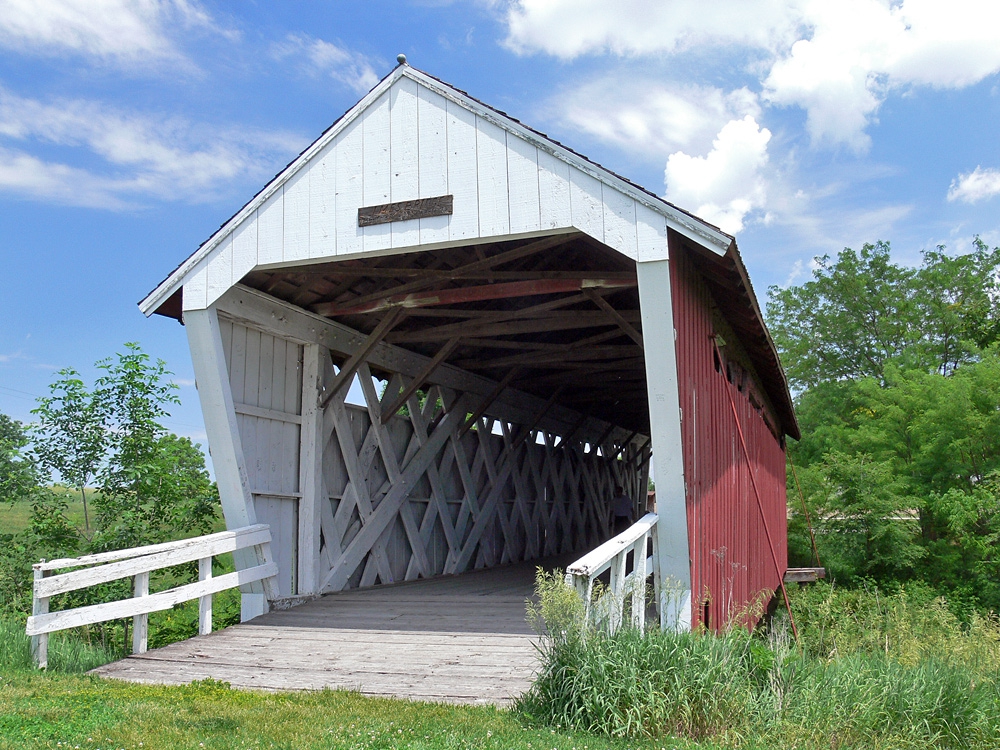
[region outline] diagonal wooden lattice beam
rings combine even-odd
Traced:
[[[401,406],[408,401],[413,394],[419,389],[457,346],[461,342],[460,338],[456,337],[449,340],[437,353],[419,374],[414,377],[406,388],[388,405],[382,409],[381,421],[383,425],[396,414]]]
[[[339,391],[350,382],[359,367],[365,360],[371,351],[402,318],[403,314],[402,309],[396,308],[389,311],[363,343],[348,359],[341,368],[339,372],[322,397],[320,404],[321,409],[325,408]]]

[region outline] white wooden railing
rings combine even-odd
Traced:
[[[633,627],[641,629],[645,626],[646,595],[646,580],[650,574],[654,577],[655,601],[660,602],[659,590],[660,586],[656,534],[657,514],[649,513],[625,531],[602,544],[568,567],[565,576],[566,584],[576,589],[584,601],[587,621],[595,620],[614,633],[621,625],[626,615]],[[610,581],[607,589],[597,602],[593,601],[594,582],[603,573],[610,569]],[[633,570],[627,574],[627,561],[630,551],[633,555]],[[627,616],[624,611],[626,599],[630,599],[630,611]],[[647,558],[647,545],[652,539],[652,555]]]
[[[48,634],[70,628],[128,617],[133,617],[133,653],[144,653],[147,649],[148,613],[171,609],[176,604],[199,598],[199,635],[212,631],[212,595],[221,591],[262,580],[266,591],[272,591],[272,579],[277,573],[277,566],[271,558],[269,525],[259,524],[205,536],[148,546],[38,563],[34,565],[33,608],[27,623],[27,634],[32,637],[32,653],[39,668],[47,667]],[[49,613],[49,599],[55,595],[134,576],[134,598]],[[157,593],[149,594],[149,576],[152,571],[199,560],[199,581]],[[216,577],[212,577],[212,556],[253,548],[258,565]],[[68,572],[54,573],[71,568]]]

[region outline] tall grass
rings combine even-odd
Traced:
[[[48,670],[53,672],[68,673],[79,673],[88,671],[121,657],[121,655],[101,648],[99,645],[90,645],[72,633],[56,633],[49,636],[48,655]],[[30,638],[26,635],[23,621],[8,617],[0,617],[0,672],[31,670],[35,668],[30,649]]]
[[[830,659],[819,655],[832,637],[847,638],[833,623],[810,619],[811,608],[798,618],[812,645],[803,648],[791,643],[782,627],[765,636],[737,628],[718,636],[623,629],[612,637],[584,625],[580,603],[568,597],[557,576],[539,575],[539,603],[533,611],[542,633],[542,667],[531,689],[521,699],[517,708],[531,722],[550,724],[617,737],[676,737],[713,740],[734,747],[948,747],[993,748],[1000,746],[1000,694],[996,661],[990,661],[994,630],[985,619],[979,625],[989,637],[974,635],[958,626],[935,641],[936,654],[917,650],[917,613],[907,611],[907,599],[891,599],[896,625],[887,650],[880,634],[882,647],[846,648]],[[933,623],[947,622],[941,610],[921,607]]]

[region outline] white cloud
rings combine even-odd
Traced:
[[[608,75],[563,92],[552,99],[546,107],[548,118],[626,149],[644,154],[665,154],[677,149],[704,150],[726,122],[749,115],[760,117],[756,95],[744,88],[728,93],[719,88],[686,84],[675,84],[635,78],[630,76]]]
[[[947,196],[948,201],[954,201],[958,200],[970,204],[994,197],[1000,193],[1000,170],[994,169],[983,169],[978,165],[972,172],[959,175],[951,184]]]
[[[733,235],[743,229],[745,217],[752,211],[763,207],[766,199],[765,182],[761,172],[768,160],[767,145],[771,137],[770,131],[759,126],[754,118],[748,115],[742,119],[730,121],[719,132],[709,153],[704,157],[691,156],[677,151],[668,158],[665,171],[666,199],[715,225]]]
[[[0,45],[22,52],[41,54],[54,54],[70,52],[123,63],[132,63],[144,59],[181,58],[173,39],[178,29],[204,28],[229,36],[233,33],[218,28],[208,13],[192,0],[26,0],[0,0]]]
[[[272,45],[272,56],[279,60],[290,59],[298,61],[306,72],[312,75],[326,75],[342,83],[359,92],[367,92],[380,80],[373,66],[373,61],[364,55],[337,44],[303,34],[289,34],[283,42]]]
[[[540,51],[565,59],[593,53],[678,56],[696,47],[715,45],[762,58],[760,82],[763,94],[775,105],[801,107],[807,112],[809,133],[815,143],[844,144],[858,151],[868,146],[866,130],[889,92],[919,86],[961,89],[1000,71],[1000,4],[993,0],[852,0],[762,0],[758,2],[720,0],[707,13],[703,1],[684,0],[668,3],[651,0],[517,0],[507,9],[508,47],[523,53]]]
[[[508,36],[506,42],[511,49],[520,52],[543,51],[567,60],[588,53],[605,51],[621,55],[638,55],[665,52],[671,53],[702,44],[740,44],[766,48],[793,32],[795,25],[795,14],[788,13],[788,6],[800,4],[783,0],[759,0],[753,3],[742,0],[715,0],[709,12],[703,0],[675,0],[669,3],[657,0],[519,0],[511,4],[507,14]]]
[[[21,97],[0,89],[0,189],[39,199],[75,205],[118,209],[133,205],[145,198],[199,202],[215,199],[238,179],[264,177],[297,150],[298,139],[289,135],[192,125],[182,118],[149,116],[119,111],[98,102],[82,100],[58,100],[47,102]],[[38,155],[40,151],[59,153],[59,158]]]

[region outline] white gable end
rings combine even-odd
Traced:
[[[140,305],[148,315],[181,283],[185,310],[208,307],[253,268],[315,263],[345,258],[491,241],[563,231],[581,231],[636,261],[665,259],[668,225],[722,251],[730,240],[683,214],[681,224],[649,196],[550,141],[411,68],[402,65],[276,179]],[[358,227],[358,208],[443,195],[454,195],[453,214],[363,227]]]

